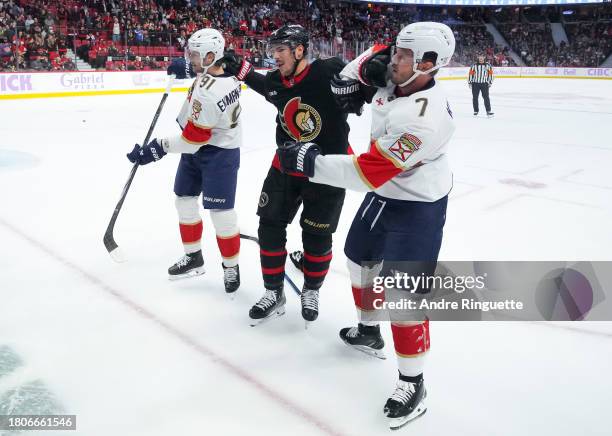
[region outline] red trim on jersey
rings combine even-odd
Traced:
[[[392,323],[391,327],[393,335],[395,349],[397,354],[400,356],[411,357],[427,352],[430,347],[429,322],[430,321],[426,320],[423,323],[411,326],[397,325]]]
[[[203,229],[203,224],[201,220],[199,222],[191,224],[187,224],[179,223],[179,228],[182,242],[188,244],[194,243],[200,241],[202,235]]]
[[[310,70],[311,65],[309,64],[308,64],[303,71],[301,71],[298,75],[294,75],[291,79],[288,79],[281,75],[281,80],[283,85],[287,88],[289,88],[297,84],[303,80],[306,77]]]
[[[381,154],[377,147],[373,143],[369,152],[361,154],[357,157],[356,162],[363,176],[372,187],[377,188],[403,171],[399,168],[390,160],[390,159]]]
[[[266,256],[282,256],[287,254],[287,252],[286,250],[274,252],[268,251],[261,249],[260,250],[260,254]]]
[[[234,236],[230,237],[221,237],[217,236],[217,243],[221,254],[223,258],[230,258],[234,257],[239,254],[240,248],[240,237],[238,233]]]
[[[374,302],[377,302],[377,306],[380,307],[380,304],[385,301],[385,296],[384,292],[379,293],[375,292],[372,287],[365,288],[361,288],[353,286],[352,290],[355,306],[360,310],[367,311],[371,311],[375,309]]]
[[[182,135],[184,139],[191,143],[205,143],[211,138],[212,134],[211,129],[200,127],[196,125],[191,121],[188,121],[183,131]]]
[[[304,255],[304,259],[313,262],[323,262],[330,261],[332,258],[332,253],[326,254],[328,255],[319,256],[311,255],[305,252]]]
[[[275,268],[266,268],[262,267],[261,269],[263,274],[272,275],[281,273],[285,271],[284,264],[283,266]]]

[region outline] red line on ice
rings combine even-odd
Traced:
[[[282,394],[270,387],[227,359],[221,356],[161,319],[135,302],[127,298],[118,291],[98,278],[62,256],[39,241],[29,236],[0,217],[0,224],[13,233],[19,236],[63,265],[77,273],[96,286],[116,298],[122,303],[145,318],[155,323],[168,333],[181,341],[197,352],[203,355],[235,376],[255,388],[284,409],[314,426],[327,435],[342,436],[344,435]]]

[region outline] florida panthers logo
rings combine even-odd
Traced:
[[[403,162],[406,162],[411,155],[415,152],[419,150],[422,142],[419,138],[412,134],[404,133],[396,142],[389,147],[389,151]]]
[[[295,140],[305,142],[311,141],[318,136],[321,130],[322,124],[320,115],[312,106],[301,103],[301,97],[295,97],[287,102],[280,117],[283,129]]]

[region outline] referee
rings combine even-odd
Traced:
[[[478,55],[478,62],[472,65],[469,71],[468,84],[472,91],[473,99],[474,116],[477,116],[479,112],[479,107],[478,100],[480,92],[482,92],[482,94],[488,118],[491,117],[495,114],[491,110],[491,106],[489,96],[489,88],[492,84],[493,80],[493,70],[491,65],[487,62],[485,62],[485,55]]]

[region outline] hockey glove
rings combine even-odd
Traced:
[[[131,152],[127,154],[128,160],[133,163],[137,163],[140,165],[145,165],[155,161],[157,161],[167,154],[163,149],[161,142],[154,138],[147,146],[141,146],[138,144],[136,144]]]
[[[239,81],[244,81],[246,77],[253,69],[252,64],[246,60],[241,61],[239,57],[232,51],[224,52],[224,57],[222,58],[223,66],[224,70],[230,74],[235,76]]]
[[[294,172],[300,173],[308,177],[313,177],[315,169],[315,161],[318,155],[320,155],[320,149],[315,143],[306,143],[287,141],[277,149],[277,154],[279,158],[281,169],[281,171],[285,173]]]
[[[187,63],[186,58],[182,57],[173,60],[169,66],[167,70],[168,75],[175,75],[177,79],[181,79],[192,78],[196,76],[196,74],[192,68],[191,63]]]
[[[337,73],[332,79],[330,83],[331,89],[336,103],[343,112],[361,115],[363,110],[363,106],[366,101],[361,88],[362,84],[358,80],[352,79],[343,79]]]
[[[388,65],[391,60],[391,52],[392,46],[388,46],[379,48],[377,52],[377,47],[374,47],[373,52],[361,65],[359,73],[362,80],[366,85],[379,87],[386,87],[387,83],[387,77]]]

